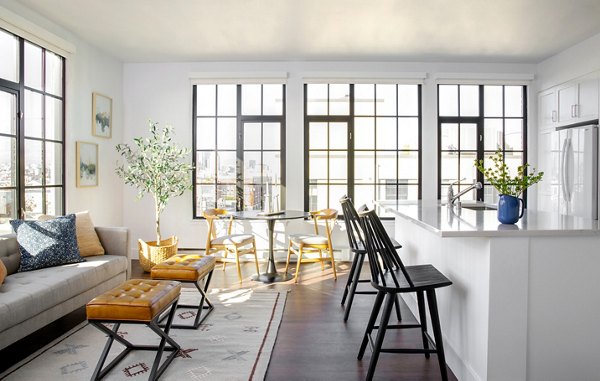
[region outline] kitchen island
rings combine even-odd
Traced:
[[[600,380],[600,271],[600,232],[597,221],[540,212],[528,211],[516,225],[502,225],[497,220],[495,210],[472,210],[463,205],[460,210],[450,209],[436,201],[405,202],[382,202],[375,203],[395,215],[395,238],[404,246],[399,252],[406,265],[430,263],[452,280],[454,284],[437,292],[447,363],[459,380],[539,381],[558,380]],[[414,315],[418,317],[415,297],[404,297]]]

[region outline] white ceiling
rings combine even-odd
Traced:
[[[19,2],[78,35],[83,39],[125,62],[212,61],[289,61],[296,60],[493,62],[537,63],[584,39],[600,32],[600,0],[19,0]]]

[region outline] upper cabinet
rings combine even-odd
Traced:
[[[599,114],[599,85],[598,74],[594,74],[577,79],[541,92],[538,95],[538,118],[540,132],[556,127],[577,123],[589,120],[597,119]]]

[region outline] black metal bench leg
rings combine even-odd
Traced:
[[[180,348],[179,344],[172,339],[168,334],[174,317],[177,306],[175,302],[170,309],[164,332],[155,321],[150,322],[147,326],[162,338],[159,345],[157,351],[149,378],[149,380],[157,380],[163,373],[176,356]],[[165,349],[171,350],[170,354],[165,360],[161,366],[160,361]],[[167,342],[171,345],[169,348],[164,348]]]
[[[375,370],[381,350],[384,339],[391,314],[392,310],[394,306],[396,294],[387,294],[385,304],[384,310],[383,310],[377,335],[374,345],[373,351],[367,374],[366,380],[369,381],[373,379],[374,374]]]
[[[366,348],[369,341],[369,338],[374,328],[377,317],[384,299],[385,294],[382,290],[377,293],[373,307],[361,345],[358,356],[358,361],[362,359]]]
[[[435,344],[437,351],[438,360],[440,368],[441,375],[443,381],[447,381],[448,379],[443,343],[441,328],[439,317],[435,290],[427,290],[427,299],[429,307],[430,313],[431,318],[432,328],[434,332]]]
[[[416,292],[417,296],[418,306],[419,318],[421,327],[421,331],[423,344],[423,349],[428,350],[429,348],[429,341],[426,334],[427,330],[427,324],[425,308],[425,304],[424,295],[423,291]],[[425,351],[425,356],[428,360],[430,357],[430,353]]]
[[[359,254],[355,253],[351,267],[346,283],[341,303],[341,305],[344,305],[349,291],[350,286],[352,283],[354,275],[355,270],[357,266],[357,263]]]
[[[344,316],[344,323],[348,320],[353,301],[359,281],[362,267],[365,257],[365,253],[359,253],[355,255],[357,259],[356,264],[351,282],[349,294],[348,304],[346,306]]]

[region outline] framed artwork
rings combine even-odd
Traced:
[[[76,144],[76,159],[77,163],[76,174],[76,187],[93,187],[98,185],[98,145],[94,143],[84,142],[78,141]]]
[[[93,93],[92,124],[92,135],[104,138],[111,138],[112,134],[112,99],[109,97],[99,93]]]

